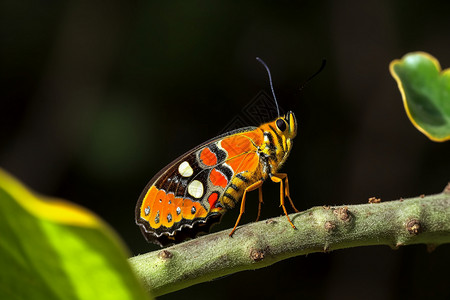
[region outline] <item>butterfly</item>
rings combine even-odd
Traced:
[[[280,184],[280,204],[291,226],[296,229],[288,215],[285,205],[285,198],[288,198],[293,209],[297,212],[290,196],[287,174],[278,172],[290,154],[297,131],[297,123],[294,113],[290,111],[284,116],[280,115],[273,87],[270,70],[261,59],[257,58],[267,71],[272,92],[279,116],[274,120],[256,127],[247,127],[228,132],[205,142],[177,158],[155,175],[146,186],[138,200],[135,211],[135,219],[147,241],[160,245],[161,247],[180,242],[193,237],[202,232],[209,232],[211,225],[218,223],[225,213],[236,206],[241,200],[239,216],[229,236],[233,235],[245,210],[245,200],[248,192],[259,189],[258,221],[262,202],[262,184],[267,179]]]

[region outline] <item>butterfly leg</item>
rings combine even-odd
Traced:
[[[241,202],[240,213],[234,227],[229,235],[231,237],[235,231],[245,210],[245,205],[246,193],[250,191],[256,190],[256,189],[261,187],[264,181],[260,180],[247,187],[244,191]]]
[[[292,207],[294,210],[294,211],[298,213],[299,212],[294,205],[292,200],[290,196],[289,187],[288,178],[287,174],[283,173],[278,173],[274,175],[282,179],[285,179],[285,194],[288,198]]]
[[[286,191],[284,187],[284,180],[287,176],[287,174],[281,173],[277,173],[270,176],[271,180],[276,183],[280,183],[280,206],[282,206],[284,212],[288,220],[288,221],[295,230],[296,228],[294,224],[293,224],[288,215],[285,205],[285,193]],[[289,198],[292,205],[292,201],[289,196]]]
[[[263,203],[262,184],[261,186],[260,184],[258,191],[259,191],[259,195],[258,212],[257,217],[255,222],[257,222],[259,219],[261,210],[261,206]]]

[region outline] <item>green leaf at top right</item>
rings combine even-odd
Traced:
[[[429,54],[422,52],[414,52],[406,54],[401,60],[395,60],[390,63],[390,70],[391,74],[397,82],[403,101],[406,112],[410,120],[416,128],[430,139],[437,142],[442,142],[450,139],[450,68],[442,71],[438,60]]]

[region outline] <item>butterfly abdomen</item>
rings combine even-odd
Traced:
[[[252,176],[246,172],[241,172],[234,176],[231,181],[220,200],[220,202],[226,209],[230,209],[234,208],[241,198],[245,189],[253,183]]]

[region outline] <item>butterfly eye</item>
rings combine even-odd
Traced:
[[[286,130],[287,126],[285,121],[281,119],[277,119],[279,120],[276,120],[276,125],[278,129],[282,132],[284,132]]]

